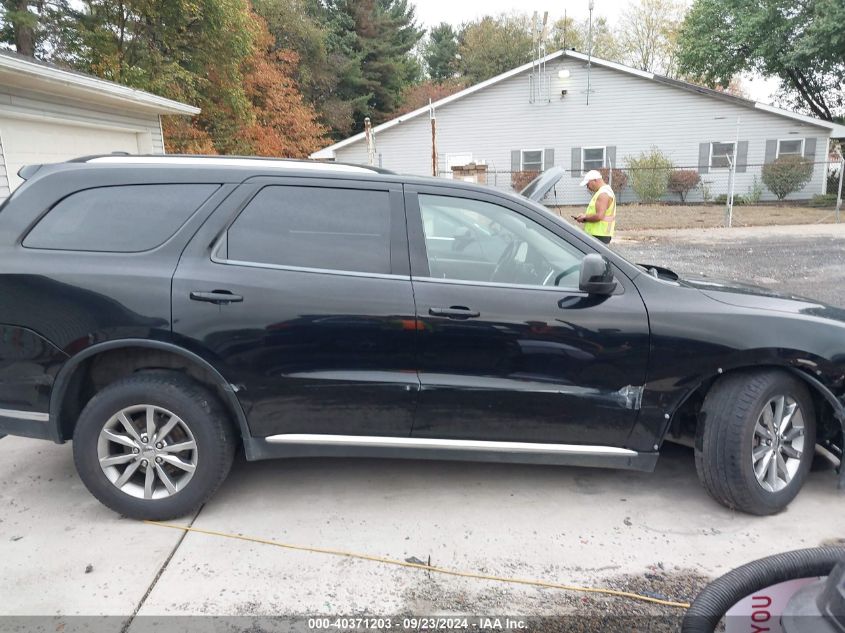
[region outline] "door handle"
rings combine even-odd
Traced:
[[[465,319],[479,317],[481,312],[471,310],[470,308],[463,306],[452,306],[448,308],[440,307],[433,307],[429,308],[429,314],[433,316],[441,316],[453,319]]]
[[[210,292],[194,291],[190,292],[190,299],[196,301],[208,302],[220,305],[225,305],[231,303],[242,302],[244,298],[240,295],[236,295],[227,290],[215,290]]]

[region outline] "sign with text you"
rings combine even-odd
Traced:
[[[781,624],[781,617],[787,604],[792,596],[806,585],[818,581],[818,577],[811,577],[791,580],[761,589],[744,598],[733,606],[725,615],[725,633],[786,633]]]

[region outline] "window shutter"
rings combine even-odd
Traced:
[[[511,171],[515,173],[521,171],[521,154],[520,150],[511,150]]]
[[[698,167],[699,173],[709,173],[710,149],[710,143],[699,143],[699,152]]]
[[[767,164],[772,162],[776,159],[777,153],[777,147],[778,141],[775,139],[770,139],[766,141],[765,158],[763,162]]]
[[[736,169],[736,173],[745,173],[747,169],[748,148],[749,142],[747,141],[740,141],[738,145],[736,160],[737,160]]]
[[[571,150],[571,177],[576,178],[580,178],[582,169],[581,160],[582,151],[580,147],[573,147]]]
[[[817,139],[814,137],[809,138],[804,138],[804,157],[814,162],[816,151],[816,143]]]
[[[545,169],[547,169],[554,166],[554,148],[548,148],[544,150],[544,160],[543,164]]]
[[[605,167],[612,168],[617,168],[616,157],[616,146],[607,146],[605,153]]]

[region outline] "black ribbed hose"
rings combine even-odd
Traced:
[[[797,578],[828,576],[838,562],[845,561],[845,547],[821,547],[790,551],[754,561],[735,569],[712,582],[700,592],[684,617],[681,633],[712,633],[725,613],[734,605],[747,596],[758,590]]]

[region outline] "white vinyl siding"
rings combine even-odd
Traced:
[[[602,146],[603,147],[586,147],[582,148],[582,162],[581,160],[582,173],[591,170],[598,170],[606,166],[606,147]]]
[[[778,141],[778,147],[776,157],[778,158],[785,155],[791,155],[804,156],[804,138],[800,139],[782,139]]]
[[[521,163],[511,157],[518,149],[554,149],[557,164],[568,170],[581,168],[578,159],[570,166],[573,148],[607,147],[605,164],[624,169],[632,158],[656,146],[680,169],[709,169],[709,145],[715,141],[734,141],[737,117],[741,117],[740,141],[747,142],[746,172],[736,174],[736,194],[745,195],[753,185],[755,175],[760,183],[760,167],[765,161],[767,139],[815,137],[817,142],[816,159],[826,154],[830,133],[826,129],[755,108],[746,107],[727,98],[706,95],[596,65],[592,65],[590,105],[585,104],[586,63],[566,57],[547,64],[554,95],[565,87],[569,93],[546,104],[529,104],[527,74],[517,75],[437,108],[437,155],[471,152],[474,160],[488,165],[487,185],[513,192],[508,172]],[[428,116],[422,114],[375,134],[384,168],[407,174],[431,175],[431,130]],[[585,204],[589,199],[578,178],[566,175],[544,201],[548,204]],[[335,150],[336,161],[366,163],[366,144],[361,140]],[[727,191],[729,172],[728,168],[701,172],[714,196]],[[824,169],[815,168],[811,182],[792,199],[807,198],[824,190]],[[620,203],[636,200],[630,185],[620,198]],[[692,202],[702,201],[699,189],[689,195]],[[765,188],[762,200],[773,200],[775,196]],[[571,71],[568,79],[559,79],[559,70]],[[708,149],[699,163],[699,151],[702,144]],[[615,145],[615,157],[609,152]]]
[[[164,146],[159,118],[156,114],[137,113],[127,109],[113,108],[100,104],[93,104],[74,99],[41,93],[14,86],[0,85],[0,143],[4,144],[0,158],[0,202],[8,195],[4,182],[11,190],[21,183],[16,173],[23,164],[62,161],[87,154],[120,151],[135,153],[163,154]]]

